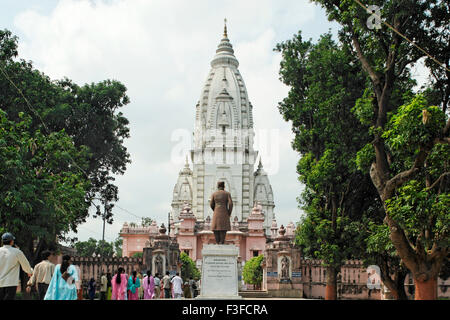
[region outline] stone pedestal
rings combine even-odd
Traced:
[[[238,294],[238,268],[237,264],[238,260],[239,248],[234,245],[224,245],[210,244],[204,246],[202,252],[203,262],[202,260],[201,283],[201,292],[197,299],[243,299]]]

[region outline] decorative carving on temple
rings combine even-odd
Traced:
[[[161,276],[163,273],[163,260],[160,254],[155,257],[155,273],[159,273]]]
[[[157,222],[154,220],[153,220],[149,228],[149,233],[153,235],[157,235],[158,233],[158,229]]]
[[[159,229],[160,236],[161,235],[165,235],[165,234],[167,230],[165,226],[164,227],[164,223],[162,223]]]
[[[290,266],[290,261],[288,257],[287,256],[283,256],[283,257],[281,260],[281,278],[284,279],[288,279],[290,278],[289,274],[290,274],[289,270]]]
[[[254,217],[258,218],[260,217],[264,218],[264,215],[262,206],[260,202],[259,201],[255,201],[254,203],[254,207],[252,209],[251,216]]]
[[[293,222],[289,222],[287,226],[286,227],[286,236],[292,237],[295,236],[295,226]]]
[[[206,220],[205,218],[204,230],[210,230],[211,224],[211,220],[210,216],[207,216]]]
[[[193,218],[195,217],[192,211],[191,206],[188,202],[184,202],[182,210],[180,213],[180,218]]]
[[[239,225],[238,218],[239,217],[235,216],[233,221],[232,224],[232,230],[234,231],[238,231],[239,229]]]

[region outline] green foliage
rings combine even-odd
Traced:
[[[90,183],[81,172],[71,164],[72,158],[82,167],[87,167],[85,147],[79,151],[74,147],[71,139],[64,131],[54,132],[48,135],[42,134],[40,130],[30,131],[32,118],[23,113],[19,114],[19,122],[8,120],[6,113],[0,109],[0,222],[3,229],[13,233],[26,253],[34,238],[38,237],[53,242],[56,236],[62,236],[66,234],[84,220],[87,215],[88,204],[84,199]]]
[[[86,257],[98,256],[105,257],[113,257],[114,253],[114,244],[103,240],[98,241],[94,238],[90,238],[86,241],[74,243],[74,248],[76,249],[79,256]]]
[[[243,278],[244,282],[248,284],[259,285],[261,284],[263,277],[262,263],[264,256],[260,255],[252,258],[245,263],[242,273]]]
[[[143,217],[141,221],[141,225],[142,227],[146,227],[150,226],[153,221],[154,220],[148,217]]]
[[[133,254],[132,257],[135,258],[142,258],[143,256],[143,252],[137,252]]]
[[[420,151],[433,146],[426,159],[425,166],[410,180],[397,189],[394,196],[385,202],[388,214],[405,230],[410,241],[425,248],[431,248],[434,243],[444,248],[448,246],[448,226],[450,221],[449,202],[450,197],[449,186],[444,175],[440,181],[441,174],[447,172],[450,165],[450,146],[446,144],[433,144],[434,139],[442,138],[442,132],[447,120],[443,111],[435,106],[427,106],[427,102],[422,95],[417,95],[410,102],[399,107],[396,112],[392,113],[383,136],[389,151],[393,156],[394,160],[391,167],[394,174],[407,170],[413,165]],[[431,184],[436,180],[437,184],[431,189]]]
[[[374,100],[372,91],[368,88],[366,88],[362,97],[356,100],[355,106],[351,110],[363,125],[370,126],[373,122],[375,114],[374,113]]]
[[[362,149],[357,152],[356,157],[356,165],[358,169],[359,170],[363,172],[368,172],[369,169],[372,163],[374,162],[375,158],[375,152],[373,147],[372,144],[368,143]]]
[[[189,257],[189,255],[184,252],[183,251],[180,255],[180,259],[182,264],[181,267],[181,275],[182,279],[188,279],[191,277],[194,279],[199,279],[200,277],[200,272],[196,266],[194,261]]]
[[[339,268],[343,260],[345,260],[354,255],[355,247],[350,243],[355,243],[355,239],[359,236],[360,230],[354,226],[352,221],[347,217],[337,217],[335,229],[332,225],[332,221],[328,218],[330,214],[318,211],[308,210],[308,214],[301,219],[299,227],[296,233],[295,243],[303,250],[305,257],[323,260],[323,265],[327,267],[330,266]]]
[[[404,156],[415,152],[418,147],[429,144],[436,138],[441,136],[442,129],[445,125],[446,119],[445,115],[442,110],[435,106],[426,106],[427,102],[422,95],[417,95],[410,103],[400,106],[395,114],[392,116],[382,137],[386,140],[386,144],[395,155]],[[423,113],[427,113],[426,124],[423,123]]]
[[[438,245],[444,247],[449,247],[450,243],[449,237],[450,215],[450,193],[448,192],[439,194],[427,188],[420,181],[412,180],[397,190],[396,196],[386,201],[387,210],[394,220],[396,220],[403,229],[408,230],[408,236],[411,238],[419,238],[425,248],[431,248],[434,241]]]
[[[307,185],[301,199],[308,218],[301,222],[296,241],[312,256],[339,259],[335,245],[339,246],[338,233],[329,232],[330,226],[336,230],[338,223],[326,222],[338,202],[332,197],[342,193],[342,186],[336,180],[325,193],[317,182],[320,175],[316,171],[332,172],[343,181],[349,180],[341,166],[318,166],[320,161],[326,150],[347,155],[350,173],[352,164],[367,176],[370,170],[379,194],[373,194],[374,187],[365,180],[354,188],[355,179],[351,183],[353,203],[365,201],[367,205],[360,207],[359,215],[347,215],[351,219],[345,227],[348,236],[355,230],[361,231],[352,239],[344,235],[345,242],[354,248],[353,256],[381,266],[385,284],[390,283],[390,289],[402,295],[405,271],[397,254],[410,270],[422,269],[425,265],[436,271],[442,256],[446,255],[448,243],[442,242],[448,231],[442,226],[449,221],[446,213],[440,209],[447,205],[449,155],[448,146],[434,145],[437,141],[444,144],[448,136],[442,138],[450,96],[448,72],[384,24],[378,29],[367,28],[369,13],[355,1],[312,0],[325,9],[328,19],[340,23],[339,38],[342,48],[351,47],[349,66],[363,66],[366,77],[361,95],[351,95],[355,100],[350,109],[361,126],[339,131],[356,140],[353,146],[358,146],[356,157],[350,156],[355,153],[343,143],[332,149],[326,144],[333,140],[325,136],[336,127],[330,118],[338,118],[332,111],[340,110],[333,102],[338,101],[334,88],[339,88],[339,84],[329,91],[323,84],[331,73],[323,59],[324,69],[315,68],[316,86],[322,86],[322,96],[309,90],[307,60],[313,57],[308,51],[312,42],[295,47],[301,53],[296,56],[287,51],[290,61],[283,56],[282,69],[289,77],[280,72],[282,81],[293,88],[279,108],[285,119],[293,121],[293,131],[297,135],[292,147],[304,156],[297,168],[304,176],[299,179]],[[381,19],[423,47],[427,52],[448,66],[448,42],[450,31],[448,7],[444,1],[438,0],[403,1],[375,0],[369,4],[381,7]],[[410,68],[422,58],[433,76],[425,88],[423,96],[414,96],[413,89],[415,82],[411,77]],[[321,101],[329,105],[327,112],[316,119],[313,113],[322,108]],[[392,227],[392,216],[401,225],[390,229],[382,223],[385,216]],[[418,185],[397,189],[410,183],[412,179],[418,180]],[[336,70],[345,70],[336,57]],[[431,256],[429,239],[435,239]],[[308,105],[311,96],[315,97],[315,104]],[[389,236],[396,240],[395,251]],[[339,205],[339,214],[348,212],[348,208],[342,211]],[[383,202],[394,194],[394,200]],[[341,103],[344,109],[350,105]],[[397,231],[406,236],[406,241]],[[334,201],[334,206],[330,205],[330,199]],[[382,204],[388,208],[385,213]],[[377,160],[376,166],[370,166]],[[409,171],[415,165],[417,169]],[[327,245],[320,245],[323,240]]]
[[[378,224],[372,221],[368,223],[369,234],[367,238],[366,237],[367,249],[368,253],[383,254],[387,253],[392,256],[396,256],[394,247],[392,243],[389,238],[389,234],[390,234],[388,226],[384,224]]]
[[[117,257],[122,257],[122,249],[123,239],[119,237],[114,241],[114,247],[115,253]]]
[[[6,230],[14,232],[22,248],[28,257],[33,253],[33,241],[39,239],[38,251],[43,249],[43,243],[51,244],[57,240],[70,240],[66,235],[71,231],[77,232],[77,226],[85,221],[88,216],[88,210],[95,196],[109,202],[117,200],[118,188],[112,183],[114,179],[113,175],[123,174],[130,159],[123,142],[129,135],[128,121],[118,109],[129,103],[124,85],[117,81],[106,80],[98,83],[79,86],[68,79],[54,81],[33,67],[32,63],[17,59],[18,54],[17,47],[18,39],[7,30],[0,30],[0,66],[4,72],[0,73],[0,159],[0,225]]]
[[[300,222],[296,237],[296,241],[306,256],[323,259],[326,266],[339,267],[344,260],[351,258],[360,251],[353,244],[358,231],[353,222],[369,207],[375,206],[376,193],[368,175],[357,171],[357,163],[361,164],[361,157],[357,158],[357,152],[371,140],[366,125],[368,120],[360,122],[361,118],[369,118],[373,116],[373,109],[368,91],[366,89],[366,78],[348,46],[333,41],[330,34],[323,35],[317,43],[302,40],[300,31],[293,39],[277,45],[276,49],[282,53],[280,72],[281,80],[290,87],[289,94],[278,106],[285,119],[292,121],[292,129],[295,135],[292,147],[302,155],[297,166],[298,178],[306,187],[299,200],[306,215]]]

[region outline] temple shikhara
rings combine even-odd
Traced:
[[[214,243],[214,237],[210,227],[213,212],[210,207],[210,196],[217,188],[217,181],[225,182],[225,189],[231,193],[233,204],[231,219],[232,230],[227,233],[226,242],[237,245],[240,249],[240,255],[243,261],[263,253],[268,238],[276,237],[278,228],[276,223],[274,209],[275,205],[273,192],[267,174],[263,168],[263,161],[254,148],[254,136],[253,107],[248,97],[246,86],[238,68],[239,64],[227,34],[227,26],[225,25],[223,37],[210,64],[210,70],[195,109],[194,143],[193,148],[187,157],[185,166],[181,169],[173,191],[170,226],[171,236],[176,238],[180,250],[186,252],[195,261],[201,259],[201,249],[203,244]],[[131,256],[152,243],[152,236],[157,235],[159,228],[155,224],[147,228],[133,228],[125,224],[120,234],[123,239],[123,256]],[[291,222],[286,228],[288,236],[293,236],[295,226]],[[256,170],[254,165],[258,162]]]

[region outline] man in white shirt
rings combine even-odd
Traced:
[[[31,287],[37,285],[37,289],[39,298],[39,300],[44,300],[45,295],[53,275],[55,267],[55,265],[49,261],[49,257],[51,256],[51,252],[46,250],[42,254],[42,261],[36,265],[35,265],[33,273],[27,284],[27,291],[30,291]]]
[[[175,277],[172,278],[171,283],[173,284],[173,288],[174,298],[181,298],[182,296],[182,285],[183,281],[182,280],[180,276],[179,278],[179,273],[177,272]]]
[[[162,278],[163,287],[164,291],[164,298],[167,299],[171,298],[170,291],[171,287],[170,282],[171,284],[170,276],[169,278],[170,272],[168,271],[166,271],[166,275]]]
[[[20,266],[31,278],[33,271],[29,262],[21,250],[14,247],[15,237],[10,233],[4,233],[2,236],[3,247],[0,248],[0,300],[14,300],[16,295],[17,286],[19,285],[19,276]]]
[[[107,282],[107,278],[105,273],[102,273],[101,279],[100,294],[100,300],[106,300]]]

